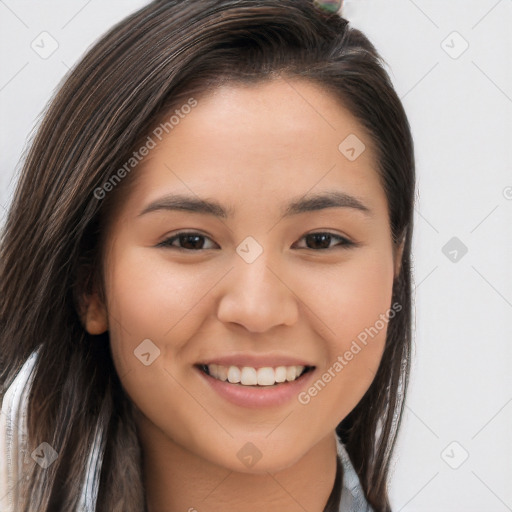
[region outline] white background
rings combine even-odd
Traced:
[[[392,471],[391,499],[394,512],[503,512],[512,510],[512,320],[512,157],[512,0],[346,0],[343,15],[372,40],[388,64],[388,70],[409,117],[415,140],[418,180],[414,250],[416,312],[413,368],[411,386]],[[0,135],[0,223],[5,216],[26,145],[44,107],[68,69],[102,33],[125,16],[148,2],[140,0],[106,1],[55,0],[51,1],[0,0]],[[50,33],[60,46],[48,59],[42,59],[30,46],[44,30]],[[458,246],[442,248],[455,236]],[[461,243],[468,249],[461,258]]]

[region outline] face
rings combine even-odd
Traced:
[[[391,305],[392,284],[397,265],[393,255],[386,196],[379,180],[371,140],[352,116],[330,93],[304,80],[277,80],[263,84],[222,86],[215,93],[197,99],[197,105],[156,142],[147,158],[136,169],[137,181],[108,227],[104,264],[106,304],[92,296],[85,323],[89,332],[98,333],[108,329],[115,366],[124,388],[140,413],[140,428],[186,451],[230,470],[252,472],[275,471],[290,466],[330,433],[358,403],[370,385],[381,361]],[[244,463],[245,453],[262,457],[254,466]]]

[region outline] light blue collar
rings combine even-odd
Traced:
[[[338,457],[343,466],[343,483],[340,503],[339,512],[374,512],[372,508],[367,502],[359,479],[344,445],[342,443],[337,434],[336,437]]]

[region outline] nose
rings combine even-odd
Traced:
[[[256,333],[262,333],[278,326],[291,326],[297,321],[299,313],[298,300],[293,291],[293,285],[290,281],[290,274],[279,271],[267,259],[264,252],[257,260],[251,263],[247,263],[241,259],[235,262],[235,268],[228,274],[223,282],[220,300],[218,304],[217,317],[221,322],[239,324],[249,331]]]

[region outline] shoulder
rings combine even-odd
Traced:
[[[23,468],[31,456],[27,451],[28,441],[27,420],[28,400],[38,355],[37,349],[31,355],[24,364],[7,390],[2,400],[0,418],[0,512],[14,512],[18,510],[16,505],[17,501],[16,485],[24,477]],[[90,451],[80,493],[78,509],[85,512],[95,511],[105,439],[104,433],[97,424],[96,435]]]
[[[27,455],[25,448],[27,439],[27,427],[26,420],[28,397],[34,369],[38,354],[35,350],[24,364],[4,394],[1,405],[0,422],[0,510],[7,512],[14,510],[14,504],[16,499],[15,490],[15,485],[24,476],[22,471]]]

